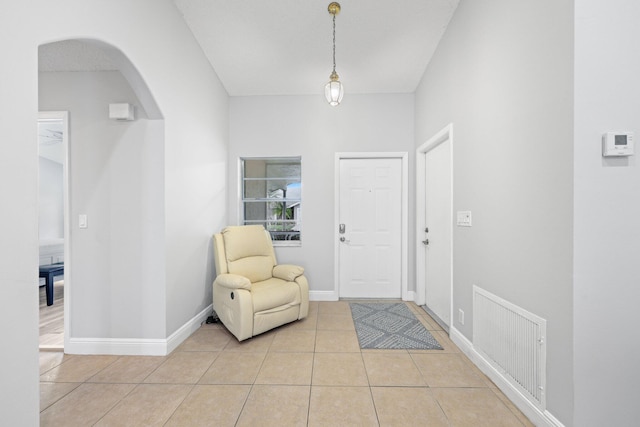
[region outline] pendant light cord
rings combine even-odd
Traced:
[[[336,15],[334,12],[333,17],[333,73],[337,72],[336,71],[335,49],[335,44],[336,46],[335,39],[335,31],[336,23],[335,25],[336,19]]]

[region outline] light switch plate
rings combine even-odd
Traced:
[[[79,219],[78,224],[79,222],[79,228],[83,229],[88,227],[88,223],[87,216],[86,214],[79,214]]]
[[[457,224],[458,226],[471,227],[472,225],[472,216],[471,211],[458,211],[457,214]]]

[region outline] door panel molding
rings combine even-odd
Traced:
[[[416,266],[416,284],[415,303],[423,306],[426,302],[425,266],[426,248],[422,242],[425,228],[426,228],[425,217],[426,163],[426,154],[443,143],[449,141],[450,151],[450,160],[451,204],[450,209],[453,216],[453,163],[453,124],[451,123],[438,132],[432,137],[416,149]],[[450,284],[450,322],[453,323],[453,233],[452,231],[450,245],[451,251],[450,255],[451,259]]]
[[[335,295],[339,299],[340,291],[340,244],[339,240],[340,202],[340,161],[343,159],[401,159],[401,241],[400,245],[401,249],[401,296],[403,300],[410,300],[411,295],[408,290],[408,180],[408,152],[335,152],[334,173],[334,226],[332,234],[334,237],[334,277]]]

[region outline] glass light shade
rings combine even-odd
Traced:
[[[344,90],[343,86],[339,80],[332,80],[327,83],[325,87],[325,96],[327,100],[331,106],[335,106],[339,105],[343,98],[344,94]]]

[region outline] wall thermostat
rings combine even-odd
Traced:
[[[602,140],[602,155],[606,157],[611,156],[629,156],[634,154],[634,150],[633,133],[629,132],[625,132],[621,133],[617,132],[608,132],[603,135]]]

